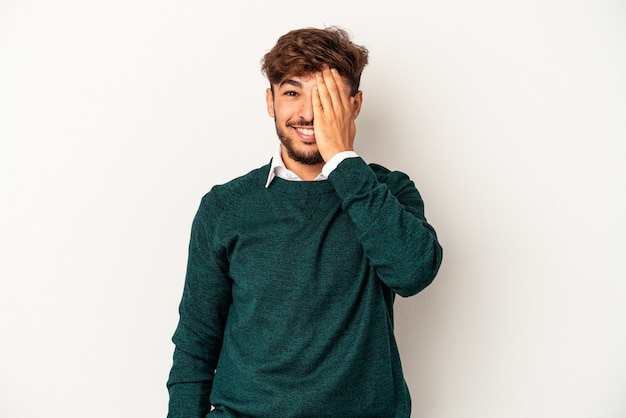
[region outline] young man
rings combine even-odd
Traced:
[[[423,202],[412,181],[405,174],[364,162],[354,151],[355,124],[363,99],[359,87],[360,75],[368,60],[368,50],[352,43],[344,30],[333,27],[322,29],[309,28],[287,32],[263,58],[263,71],[271,83],[266,93],[268,113],[274,119],[280,143],[270,163],[228,183],[215,187],[203,197],[192,227],[187,274],[180,309],[180,320],[173,339],[176,346],[169,381],[169,418],[218,417],[409,417],[411,405],[393,332],[393,295],[413,296],[432,282],[441,262],[442,251],[433,229],[425,220]]]

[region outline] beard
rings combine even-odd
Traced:
[[[286,135],[284,130],[277,125],[279,124],[275,121],[277,135],[281,143],[285,149],[290,159],[305,165],[317,165],[325,162],[318,150],[308,150],[310,151],[298,150],[294,145],[294,140]],[[299,126],[309,126],[313,127],[313,122],[303,122],[301,121],[296,124]],[[293,124],[289,122],[285,125],[289,128]]]

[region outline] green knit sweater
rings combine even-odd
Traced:
[[[269,165],[213,189],[203,197],[192,226],[187,273],[180,309],[180,320],[172,341],[175,345],[174,360],[168,381],[170,418],[221,417],[377,417],[409,417],[411,403],[393,333],[393,295],[413,296],[434,280],[443,255],[434,230],[425,220],[421,198],[412,181],[405,174],[364,162],[361,158],[344,159],[325,182],[293,182],[277,178],[265,189]]]

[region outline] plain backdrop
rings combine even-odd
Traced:
[[[435,283],[415,297],[396,300],[397,336],[417,418],[624,418],[626,413],[626,7],[621,0],[333,1],[234,0],[229,2],[142,0],[0,0],[0,416],[8,418],[165,417],[167,408],[166,382],[173,351],[171,337],[177,322],[191,221],[204,192],[269,161],[277,140],[264,101],[266,84],[258,61],[282,34],[298,27],[341,25],[370,50],[370,63],[363,75],[364,106],[357,122],[357,150],[366,160],[409,173],[425,199],[427,218],[436,229],[444,249],[444,262]]]

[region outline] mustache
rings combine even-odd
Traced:
[[[301,119],[298,121],[290,121],[286,123],[286,126],[289,127],[297,126],[304,127],[313,127],[314,123],[314,121],[313,120],[309,121],[303,120],[305,119]]]

